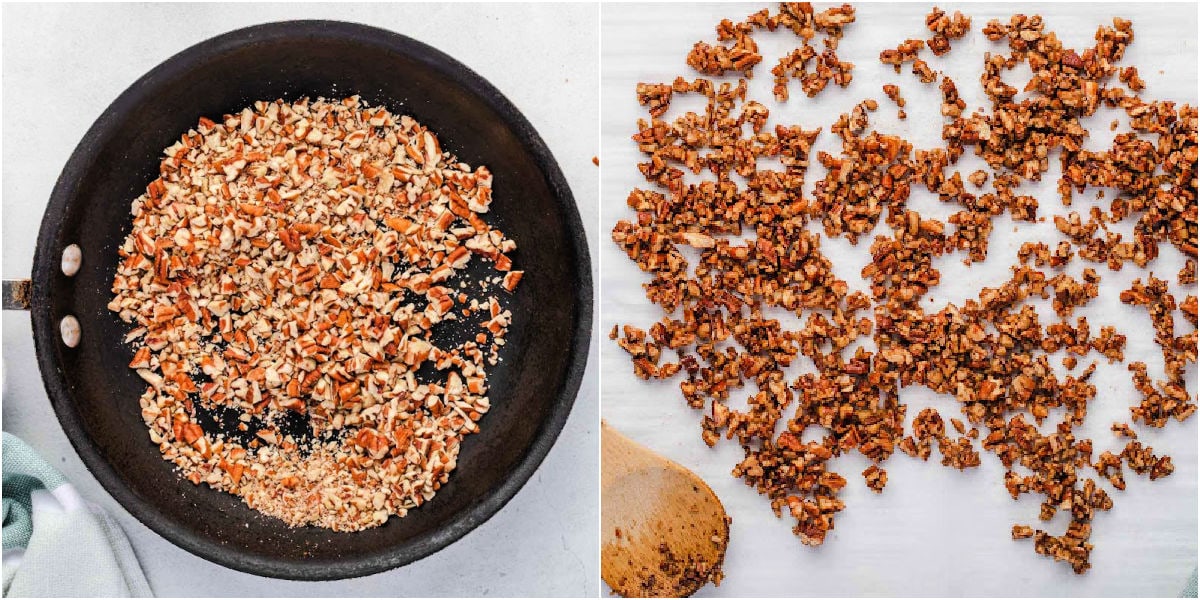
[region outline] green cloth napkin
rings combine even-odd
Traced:
[[[86,502],[63,476],[34,452],[24,441],[8,433],[3,433],[3,595],[10,597],[152,597],[151,590],[127,538],[116,522],[101,509]]]

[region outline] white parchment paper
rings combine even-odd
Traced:
[[[1197,418],[1156,430],[1138,425],[1139,439],[1174,458],[1175,474],[1154,482],[1126,470],[1127,491],[1121,492],[1104,483],[1116,506],[1094,520],[1092,571],[1076,576],[1067,565],[1033,553],[1032,540],[1011,541],[1010,526],[1019,522],[1061,533],[1068,522],[1062,513],[1048,524],[1037,521],[1039,498],[1029,495],[1012,501],[1003,485],[1004,468],[993,454],[983,452],[983,466],[963,473],[940,465],[937,452],[927,464],[897,452],[885,465],[890,481],[881,495],[870,492],[859,473],[870,463],[856,454],[835,459],[832,467],[850,480],[841,497],[847,505],[821,548],[805,548],[792,534],[793,518],[775,519],[766,499],[728,473],[743,456],[735,441],[724,441],[711,450],[700,440],[700,413],[685,406],[677,381],[644,382],[634,378],[627,355],[611,340],[602,341],[602,413],[609,423],[640,442],[695,471],[716,491],[734,520],[723,585],[702,589],[700,596],[984,596],[1176,596],[1183,590],[1197,563]],[[601,233],[606,237],[617,220],[633,215],[623,201],[632,187],[648,185],[634,167],[640,156],[631,140],[637,118],[649,118],[634,96],[637,82],[670,82],[676,75],[697,76],[685,65],[686,54],[696,40],[715,41],[714,26],[722,17],[739,20],[768,4],[608,5],[602,7],[602,148]],[[908,38],[929,38],[923,22],[930,4],[858,4],[858,21],[848,26],[837,54],[857,66],[848,90],[831,85],[815,99],[806,98],[793,81],[791,101],[782,106],[772,100],[770,68],[781,54],[796,46],[791,31],[755,34],[765,61],[757,67],[748,95],[771,108],[769,128],[778,123],[824,128],[814,152],[839,150],[829,125],[861,99],[874,98],[881,104],[870,120],[877,130],[900,134],[925,149],[941,143],[940,97],[935,85],[923,85],[905,69],[900,75],[878,61],[878,53]],[[972,32],[942,58],[923,52],[931,67],[953,77],[969,111],[988,104],[979,83],[984,52],[1007,52],[1007,47],[987,41],[980,31],[989,19],[1039,13],[1067,47],[1090,48],[1096,28],[1117,16],[1133,20],[1136,37],[1121,65],[1137,65],[1148,86],[1143,95],[1196,105],[1196,5],[1106,4],[943,4],[949,13],[957,8],[973,18]],[[996,219],[987,262],[966,268],[958,253],[936,261],[943,283],[932,291],[930,306],[958,303],[1006,280],[1022,241],[1043,240],[1053,247],[1061,238],[1050,217],[1110,201],[1076,193],[1073,209],[1063,207],[1054,189],[1060,173],[1056,153],[1042,183],[1019,188],[1039,198],[1044,223],[1015,225],[1007,214]],[[1101,296],[1071,316],[1087,316],[1094,335],[1102,325],[1115,325],[1129,337],[1126,360],[1142,360],[1161,377],[1162,360],[1146,310],[1122,305],[1116,296],[1143,272],[1131,264],[1119,273],[1075,259],[1066,271],[1078,278],[1084,266],[1095,266],[1102,277]],[[663,314],[644,297],[641,285],[649,279],[607,239],[600,250],[603,291],[601,329],[628,322],[646,328]],[[1101,361],[1093,381],[1099,390],[1080,435],[1095,439],[1095,455],[1124,446],[1108,429],[1114,421],[1129,421],[1129,406],[1140,400],[1124,364],[1110,365],[1093,353],[1080,360],[1079,371],[1095,360]],[[869,260],[870,235],[855,248],[843,239],[822,241],[822,247],[852,289],[868,289],[858,273]],[[924,407],[935,407],[947,419],[960,415],[955,398],[910,387],[902,392],[909,421]],[[1108,149],[1114,134],[1107,125],[1115,118],[1126,131],[1128,120],[1122,111],[1103,109],[1085,124],[1090,130],[1088,149]],[[1196,291],[1180,289],[1176,276],[1184,257],[1165,243],[1151,270],[1170,282],[1177,299]],[[946,219],[954,210],[923,189],[914,188],[910,205],[928,218]],[[896,107],[881,93],[883,83],[897,83],[908,102],[906,122],[896,119]],[[702,98],[677,98],[665,119],[703,108]],[[956,167],[964,176],[986,165],[969,150]],[[1030,73],[1024,64],[1006,77],[1009,83],[1023,89]],[[825,171],[814,159],[807,178],[806,194]],[[1044,325],[1058,320],[1047,303],[1037,305]],[[787,372],[791,378],[814,367],[803,357]],[[733,393],[730,405],[741,406],[747,393]],[[1196,394],[1194,364],[1189,371],[1190,393]],[[1129,237],[1133,218],[1116,228]],[[1058,410],[1042,429],[1048,431],[1062,414]],[[1177,315],[1177,334],[1189,326]],[[1061,353],[1051,359],[1062,374]]]

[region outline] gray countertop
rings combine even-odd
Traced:
[[[3,277],[28,277],[38,226],[54,182],[78,140],[103,109],[132,82],[161,61],[195,43],[236,28],[274,20],[317,18],[348,20],[395,30],[441,49],[487,78],[527,116],[551,148],[572,187],[589,236],[592,256],[597,256],[598,171],[590,159],[598,153],[597,110],[598,7],[591,5],[461,5],[166,4],[160,5],[10,5],[3,6]],[[122,509],[87,471],[63,433],[46,398],[35,361],[28,313],[3,313],[3,429],[21,437],[66,475],[86,498],[112,512],[127,532],[155,593],[161,596],[521,596],[594,596],[598,589],[598,488],[596,339],[575,409],[553,450],[526,486],[496,516],[445,550],[411,565],[373,576],[341,582],[309,583],[273,580],[240,573],[195,557],[155,534]]]

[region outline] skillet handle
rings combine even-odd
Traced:
[[[2,296],[3,310],[30,310],[31,296],[31,279],[4,279],[2,286]]]

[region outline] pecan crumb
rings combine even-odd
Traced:
[[[486,223],[494,179],[486,167],[470,168],[447,151],[432,132],[411,118],[366,105],[357,96],[339,100],[261,101],[217,121],[204,118],[165,151],[158,176],[132,204],[133,228],[117,251],[122,260],[113,279],[110,309],[136,327],[125,340],[136,349],[130,365],[148,384],[139,406],[151,440],[186,480],[238,495],[251,507],[296,527],[312,525],[348,532],[378,526],[428,502],[450,478],[464,437],[477,431],[488,406],[487,367],[496,364],[513,314],[489,292],[499,276],[468,284],[465,268],[473,261],[488,260],[511,293],[523,272],[511,270],[516,243]],[[436,324],[460,320],[460,309],[484,315],[476,335],[460,342],[433,334]],[[413,377],[427,363],[432,374]]]

